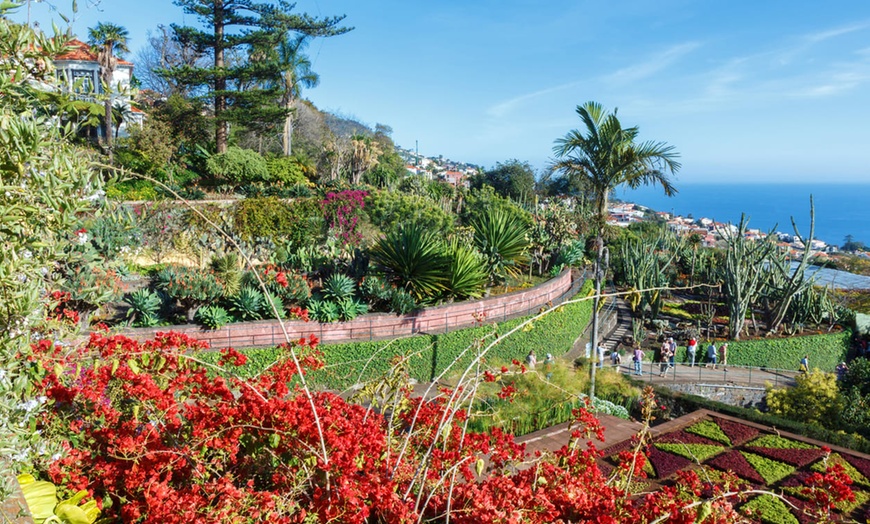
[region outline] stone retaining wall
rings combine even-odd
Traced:
[[[762,408],[765,404],[766,390],[762,388],[726,385],[716,385],[694,384],[678,383],[670,384],[664,383],[660,385],[677,392],[699,396],[715,401],[734,406],[748,408]]]
[[[381,313],[363,315],[351,321],[324,324],[315,322],[285,321],[284,325],[291,340],[314,334],[324,343],[329,343],[396,338],[422,333],[443,333],[472,326],[476,317],[484,316],[487,322],[500,321],[530,314],[549,304],[561,302],[583,282],[578,281],[576,287],[570,270],[566,269],[558,276],[538,286],[506,294],[482,299],[449,304],[401,316],[393,314]],[[197,325],[166,326],[154,328],[131,328],[120,333],[136,340],[145,340],[151,338],[158,332],[173,331],[186,334],[210,343],[212,348],[234,347],[240,348],[276,345],[285,342],[285,337],[277,320],[230,324],[218,330],[209,330]]]

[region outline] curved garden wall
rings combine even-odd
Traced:
[[[324,343],[329,343],[396,338],[423,333],[443,333],[472,326],[477,322],[475,317],[489,322],[500,321],[531,314],[549,303],[559,303],[578,290],[583,279],[575,279],[567,268],[558,276],[535,287],[506,294],[475,300],[449,304],[399,316],[387,313],[366,314],[348,322],[322,323],[289,320],[284,323],[291,340],[314,334]],[[286,340],[277,320],[262,321],[230,324],[217,330],[209,330],[197,325],[164,326],[153,328],[133,328],[122,331],[123,335],[139,340],[151,338],[158,332],[172,331],[186,334],[210,343],[212,348],[234,347],[241,348],[278,345]]]

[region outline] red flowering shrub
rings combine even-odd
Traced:
[[[49,294],[49,304],[50,308],[47,316],[49,320],[53,320],[72,325],[78,324],[80,320],[79,313],[72,308],[72,300],[71,293],[63,291],[54,291]]]
[[[162,333],[146,343],[95,333],[83,347],[72,351],[43,340],[32,349],[46,373],[40,389],[50,399],[50,412],[42,429],[48,434],[65,436],[68,454],[49,467],[50,479],[73,490],[85,489],[102,504],[104,515],[127,522],[394,522],[443,521],[448,511],[456,524],[499,522],[651,522],[690,523],[707,514],[705,522],[729,522],[736,516],[721,488],[701,482],[694,472],[680,472],[676,484],[639,498],[624,490],[631,482],[609,482],[596,462],[601,455],[589,439],[603,439],[603,427],[586,408],[577,409],[570,443],[548,457],[538,458],[530,468],[524,448],[497,427],[484,434],[465,431],[467,414],[453,403],[474,388],[443,389],[435,399],[409,398],[410,387],[402,387],[389,417],[328,392],[311,392],[303,386],[306,370],[321,367],[314,335],[285,346],[287,357],[251,379],[234,378],[231,367],[245,364],[246,357],[232,349],[223,350],[217,369],[185,355],[206,345],[181,334]],[[650,451],[657,468],[665,477],[689,461],[654,449]],[[623,451],[635,470],[622,466],[613,473],[619,478],[642,477],[645,457]],[[717,498],[706,505],[693,504],[707,493]]]

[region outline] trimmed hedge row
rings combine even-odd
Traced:
[[[483,348],[495,338],[492,324],[443,334],[424,334],[387,341],[322,345],[318,348],[323,354],[326,367],[308,375],[309,380],[318,386],[330,389],[343,390],[359,383],[388,375],[394,357],[405,355],[410,357],[410,376],[421,383],[430,381],[450,365],[452,370],[463,370],[477,355],[475,344],[486,337]],[[570,350],[591,319],[592,301],[587,300],[561,306],[528,327],[500,340],[487,354],[485,359],[490,362],[509,362],[513,359],[523,361],[531,348],[535,351],[540,363],[547,352],[559,357]],[[248,363],[237,371],[242,376],[254,375],[276,360],[282,350],[273,347],[268,348],[239,350],[248,356]],[[511,320],[498,324],[495,333],[502,335],[527,319],[527,317]],[[215,353],[201,353],[198,358],[215,363],[220,356]],[[591,288],[591,282],[587,281],[576,296],[585,297]]]
[[[732,341],[728,342],[727,364],[737,365],[797,370],[802,356],[809,355],[810,369],[818,368],[823,371],[833,372],[838,364],[845,360],[850,347],[851,332],[845,331],[837,333],[784,338]],[[696,363],[706,361],[706,349],[709,343],[699,342],[696,359]],[[676,356],[677,361],[687,362],[686,347],[679,347]],[[717,349],[722,343],[717,342]]]

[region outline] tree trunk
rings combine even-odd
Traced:
[[[595,394],[596,370],[597,366],[599,338],[599,309],[601,289],[601,283],[603,270],[602,265],[603,253],[604,249],[601,234],[599,233],[596,239],[597,255],[594,267],[594,271],[595,293],[593,301],[592,332],[590,343],[591,348],[590,373],[590,387],[589,398],[594,402]]]
[[[217,73],[215,77],[215,104],[214,109],[216,125],[215,133],[216,147],[217,153],[225,153],[227,149],[228,135],[227,125],[226,121],[222,120],[222,116],[226,109],[226,97],[225,93],[227,84],[225,74],[223,70],[225,64],[224,59],[224,4],[223,0],[215,0],[214,17],[215,50],[214,63]]]
[[[113,134],[112,117],[111,92],[111,88],[109,85],[109,92],[106,99],[105,104],[104,132],[106,143],[106,148],[109,158],[109,163],[113,164]]]
[[[293,107],[292,80],[292,72],[285,72],[285,84],[288,91],[285,95],[285,103],[284,107],[288,112],[285,118],[283,133],[283,147],[285,156],[291,156],[292,150],[293,115],[291,111]]]

